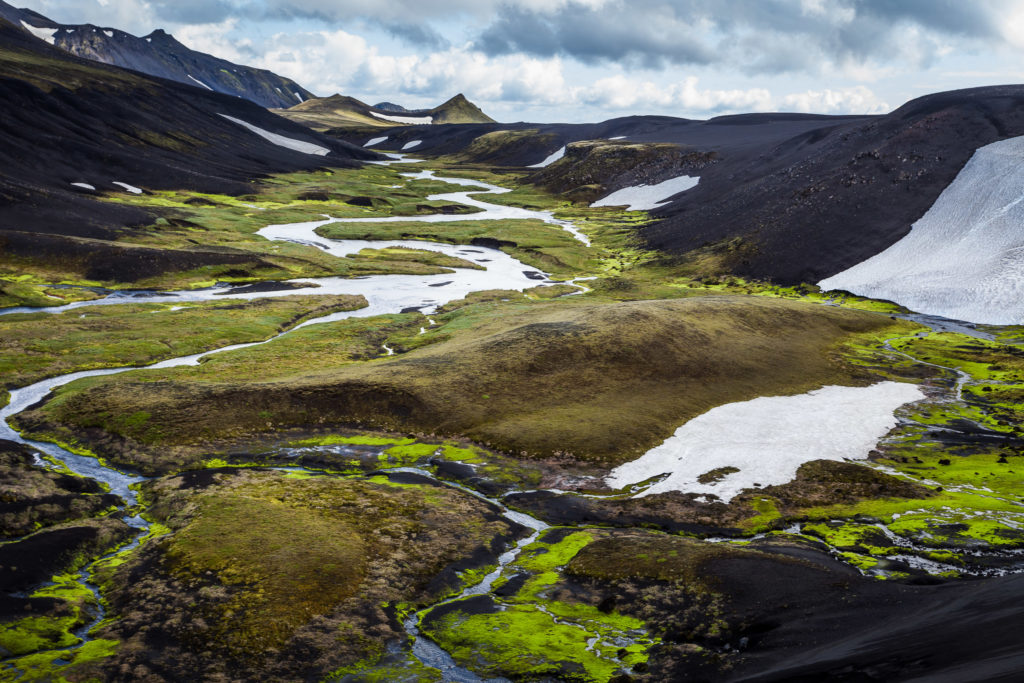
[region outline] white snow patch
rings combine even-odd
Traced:
[[[266,131],[251,124],[224,114],[220,114],[220,116],[246,128],[276,145],[304,153],[318,155],[327,155],[330,151],[329,149],[307,142],[297,140]]]
[[[116,185],[121,187],[128,192],[134,194],[142,194],[143,190],[139,188],[123,182],[117,181],[112,181],[112,184]]]
[[[918,312],[982,324],[1024,324],[1024,214],[1024,135],[991,144],[978,149],[953,181],[905,237],[877,255],[818,283],[823,290],[845,290],[864,296],[894,301]]]
[[[376,137],[369,140],[362,146],[366,147],[370,147],[381,143],[387,140],[389,136],[384,136],[382,137]]]
[[[385,351],[386,351],[388,356],[394,355],[394,350],[390,347],[385,344],[381,345]]]
[[[201,81],[197,79],[190,74],[187,74],[188,78],[190,79],[202,87],[212,91],[213,89],[209,86]]]
[[[531,168],[541,168],[546,167],[564,157],[567,148],[564,146],[550,155],[541,162],[527,167]]]
[[[152,42],[152,38],[147,37],[145,39],[147,43],[151,43]]]
[[[298,101],[300,103],[304,102],[304,100],[299,93],[292,93],[294,96]]]
[[[617,136],[608,138],[610,140],[621,140],[626,138],[626,136]]]
[[[402,148],[403,151],[414,148],[422,143],[422,140],[416,140],[406,143]]]
[[[654,209],[666,203],[669,198],[676,194],[694,187],[698,184],[700,178],[682,175],[654,185],[643,185],[624,188],[614,192],[591,204],[592,207],[619,206],[625,206],[630,211]]]
[[[32,26],[23,20],[20,22],[24,28],[38,38],[52,45],[55,43],[55,36],[59,29],[51,29]]]
[[[114,32],[111,30],[103,30],[103,32],[108,38],[112,38],[114,36]]]
[[[74,182],[70,185],[77,187],[89,190],[94,191],[97,189],[92,185],[87,183],[79,182]]]
[[[792,481],[802,463],[823,459],[836,461],[866,458],[877,442],[898,423],[893,412],[902,405],[926,398],[917,385],[897,382],[881,382],[868,387],[827,386],[801,395],[764,397],[719,406],[691,420],[676,430],[674,435],[636,460],[617,467],[605,478],[608,485],[616,489],[639,483],[664,474],[668,476],[640,493],[637,497],[672,491],[716,495],[726,502],[745,489],[782,484]],[[723,467],[733,467],[739,470],[710,483],[700,484],[697,477]]]
[[[379,119],[393,122],[414,125],[423,125],[432,124],[434,118],[430,116],[422,117],[408,117],[387,115],[374,112],[370,112],[371,115]]]

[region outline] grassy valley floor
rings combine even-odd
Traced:
[[[324,238],[421,239],[494,246],[570,285],[478,292],[426,314],[408,311],[293,328],[309,319],[366,305],[359,296],[289,296],[248,301],[122,304],[0,316],[0,379],[7,390],[78,370],[142,365],[244,342],[271,341],[207,357],[196,366],[139,370],[72,381],[11,420],[21,434],[150,478],[136,481],[137,502],[126,501],[25,444],[0,441],[2,550],[0,616],[1,680],[241,680],[436,681],[442,674],[415,654],[413,632],[441,646],[458,667],[513,680],[634,681],[739,679],[886,624],[941,604],[951,620],[967,621],[957,601],[989,600],[977,586],[1016,586],[1013,579],[971,580],[1018,570],[1024,543],[1023,353],[1019,328],[985,329],[991,340],[929,330],[892,304],[737,279],[726,272],[747,245],[709,245],[679,259],[640,250],[634,237],[647,214],[586,207],[524,184],[521,175],[474,166],[442,171],[514,188],[485,200],[547,211],[576,224],[593,242],[587,247],[561,228],[536,221],[414,222],[415,215],[473,211],[425,199],[455,186],[400,176],[437,163],[320,171],[263,179],[241,198],[173,192],[108,195],[107,199],[152,211],[154,221],[101,244],[85,244],[60,261],[7,251],[1,260],[3,304],[39,305],[102,296],[98,288],[193,288],[235,282],[390,273],[433,273],[473,264],[414,250],[373,250],[339,259],[309,245],[266,241],[255,232],[268,224],[337,218],[410,217],[399,223],[331,223],[319,231]],[[677,492],[640,497],[603,483],[611,467],[633,460],[709,409],[762,396],[796,395],[827,385],[865,386],[885,379],[919,384],[928,398],[898,409],[899,423],[864,461],[808,461],[789,484],[750,488],[728,502]],[[897,676],[913,669],[912,657],[868,649],[875,669]],[[998,637],[974,643],[978,658],[1003,646]],[[143,538],[122,520],[126,512],[146,518]]]

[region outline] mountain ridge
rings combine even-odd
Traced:
[[[31,10],[16,8],[0,0],[0,17],[52,45],[79,57],[128,69],[229,95],[242,97],[268,108],[285,107],[316,96],[292,80],[267,70],[241,65],[189,48],[162,29],[156,29],[147,36],[139,37],[118,29],[87,24],[62,24]]]

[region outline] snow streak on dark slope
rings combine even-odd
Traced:
[[[354,166],[358,160],[380,158],[376,154],[320,135],[245,100],[74,57],[0,19],[0,100],[4,115],[0,119],[0,249],[16,254],[25,251],[34,256],[65,254],[72,245],[76,250],[101,248],[94,242],[83,243],[72,238],[111,239],[121,226],[152,222],[150,217],[140,210],[94,199],[97,192],[123,190],[114,181],[151,189],[178,188],[217,193],[243,193],[251,190],[248,180],[262,174],[332,166]],[[326,156],[302,153],[272,143],[222,116],[227,115],[267,131],[331,150]],[[75,186],[71,183],[92,185],[95,191]]]
[[[0,0],[0,17],[23,29],[34,28],[37,35],[46,35],[47,42],[80,57],[130,69],[222,93],[242,97],[268,108],[287,108],[315,96],[293,81],[266,70],[240,65],[190,49],[159,28],[146,37],[137,37],[120,30],[87,24],[75,25],[61,24],[30,10],[17,9]]]
[[[702,172],[700,185],[654,214],[662,220],[643,231],[644,238],[655,248],[678,253],[739,238],[747,248],[732,269],[742,275],[774,279],[783,283],[816,282],[870,258],[900,240],[929,208],[979,147],[1024,133],[1024,86],[998,86],[936,94],[913,100],[888,115],[836,125],[797,136],[752,155],[722,153],[720,161]]]

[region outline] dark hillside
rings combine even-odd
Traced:
[[[107,237],[116,227],[146,220],[141,212],[91,200],[98,191],[119,190],[113,180],[149,189],[179,188],[224,193],[247,192],[247,179],[262,174],[312,168],[324,165],[345,166],[376,155],[335,140],[325,138],[243,99],[198,89],[73,57],[0,20],[0,142],[0,229],[96,237]],[[311,142],[331,151],[325,156],[308,154],[281,147],[222,117],[222,113],[296,140]],[[96,192],[71,185],[82,182],[96,187]]]
[[[721,154],[721,160],[701,174],[700,184],[654,214],[661,219],[645,231],[644,238],[651,247],[677,253],[740,238],[746,246],[743,260],[735,269],[741,275],[772,279],[783,283],[814,282],[843,270],[887,248],[904,236],[950,183],[977,148],[1007,137],[1024,134],[1024,86],[1002,86],[941,93],[913,100],[886,116],[847,122],[798,135],[755,154]]]

